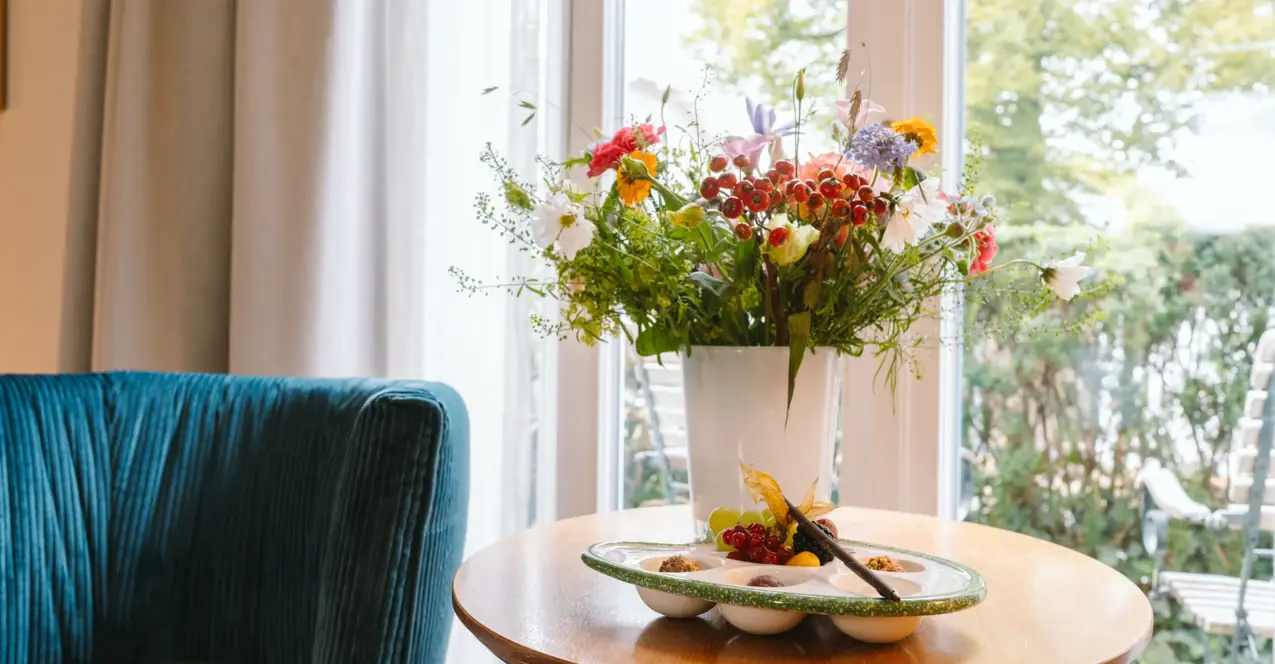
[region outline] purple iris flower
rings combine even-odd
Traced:
[[[772,160],[782,159],[782,137],[793,134],[795,130],[793,123],[789,122],[776,126],[777,116],[776,111],[763,104],[754,103],[751,98],[746,97],[747,110],[754,134],[750,137],[732,136],[723,143],[723,150],[730,157],[745,155],[756,169],[762,151],[768,146],[772,146]]]

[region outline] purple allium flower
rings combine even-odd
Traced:
[[[892,172],[904,167],[907,161],[917,149],[916,145],[889,127],[879,124],[864,126],[852,138],[848,156],[854,161],[864,166],[886,172]]]

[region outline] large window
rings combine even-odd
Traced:
[[[1013,346],[991,339],[969,339],[964,348],[963,453],[968,462],[964,503],[970,519],[1048,539],[1096,557],[1140,581],[1148,577],[1153,563],[1140,546],[1136,473],[1151,458],[1175,469],[1189,493],[1216,508],[1228,504],[1229,456],[1244,403],[1251,354],[1275,307],[1275,209],[1242,202],[1262,187],[1262,165],[1275,146],[1275,41],[1275,4],[1265,0],[1177,3],[1136,0],[1028,3],[1011,0],[967,0],[965,109],[969,140],[977,142],[985,188],[1014,206],[1000,239],[1002,259],[1089,250],[1110,290],[1050,313],[1058,319],[1103,311],[1081,334],[1040,334],[1016,340]],[[1239,536],[1182,525],[1169,542],[1168,564],[1176,569],[1234,574],[1239,570]],[[1156,640],[1143,658],[1146,662],[1201,661],[1203,643],[1167,602],[1157,605]],[[995,301],[971,303],[966,312],[970,323],[991,326],[1013,312]]]

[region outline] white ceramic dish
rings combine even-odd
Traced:
[[[900,563],[906,571],[876,573],[902,596],[901,603],[881,599],[873,588],[836,560],[819,568],[775,566],[729,560],[711,544],[676,545],[633,542],[602,543],[591,546],[581,557],[590,568],[635,585],[643,601],[655,612],[675,619],[699,616],[716,606],[726,621],[744,632],[765,635],[780,634],[796,626],[808,614],[828,614],[839,631],[864,642],[887,643],[904,639],[918,627],[921,616],[948,613],[971,607],[983,600],[987,591],[982,576],[958,563],[920,553],[865,543],[844,541],[860,560],[886,554]],[[660,573],[659,566],[674,554],[692,558],[700,569],[685,573]],[[747,583],[759,574],[776,577],[784,587],[751,587]]]

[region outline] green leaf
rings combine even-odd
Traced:
[[[908,166],[903,169],[899,182],[903,190],[908,190],[914,187],[927,178],[926,174],[921,170]]]
[[[535,114],[534,112],[530,114],[522,121],[520,126],[525,126],[531,122],[535,118]]]
[[[492,86],[486,88],[482,90],[481,95],[487,95],[497,90],[499,86]]]
[[[797,373],[802,363],[811,332],[811,313],[807,311],[788,316],[789,340],[789,360],[787,394],[787,408],[790,410]]]
[[[700,287],[705,311],[708,315],[716,315],[720,310],[730,287],[728,282],[718,279],[705,272],[695,272],[690,275],[690,279]]]
[[[522,100],[517,104],[522,108],[530,110],[536,110],[536,106],[530,102],[525,100]]]
[[[674,331],[663,327],[649,327],[640,331],[635,342],[635,349],[640,356],[652,356],[667,352],[676,352],[683,346],[681,335]]]

